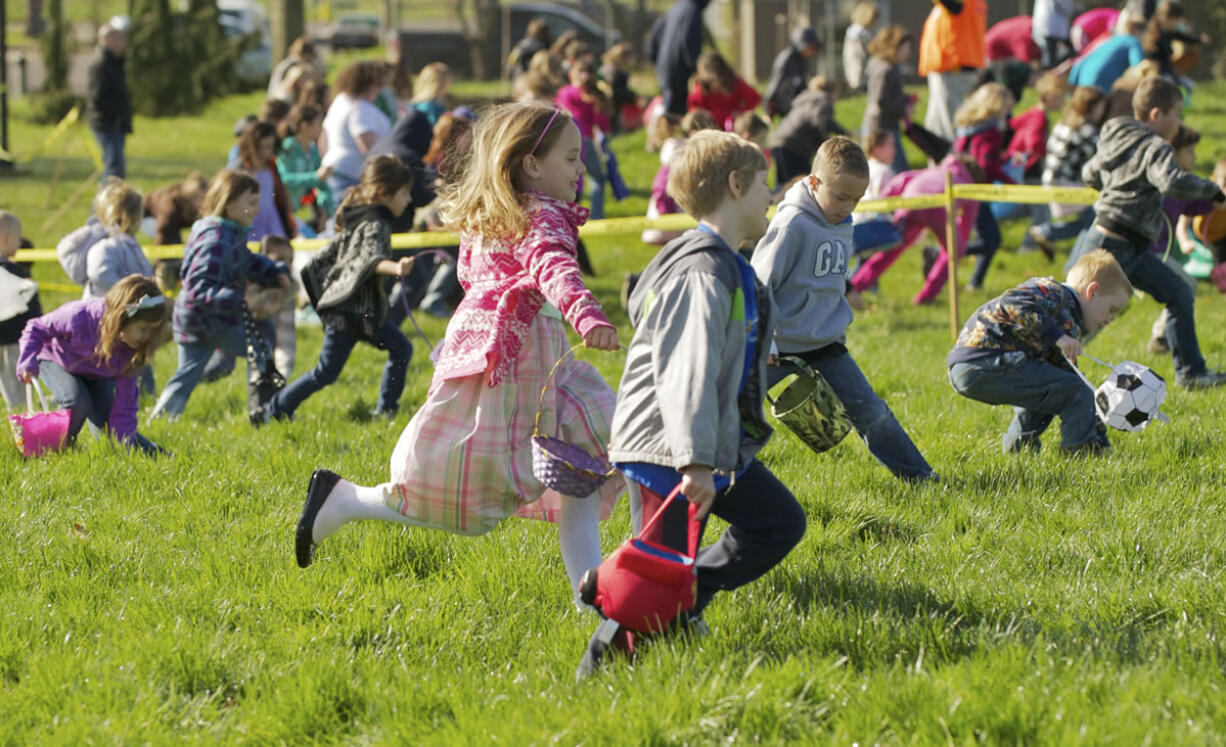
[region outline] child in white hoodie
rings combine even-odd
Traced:
[[[752,263],[759,280],[769,287],[778,307],[778,323],[773,337],[780,356],[795,356],[804,360],[824,377],[846,409],[848,416],[873,456],[897,477],[911,482],[937,478],[884,401],[877,396],[845,346],[846,330],[854,315],[846,297],[849,264],[853,251],[851,213],[869,185],[869,166],[861,147],[851,138],[839,136],[826,141],[818,150],[812,173],[789,189],[779,209],[754,252]],[[784,361],[768,368],[768,386],[773,386],[794,370]]]

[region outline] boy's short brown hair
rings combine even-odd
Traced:
[[[752,111],[747,111],[739,114],[733,119],[733,132],[738,135],[748,135],[751,139],[766,135],[769,131],[770,125],[768,121]]]
[[[864,151],[856,141],[847,136],[835,136],[822,143],[815,156],[812,166],[812,173],[817,175],[822,181],[829,181],[844,173],[869,178],[869,170],[867,158]]]
[[[837,79],[820,74],[810,79],[808,86],[808,90],[815,93],[822,92],[832,96],[837,95],[839,91],[839,84]]]
[[[729,174],[737,173],[745,184],[756,172],[766,171],[767,165],[761,150],[754,144],[731,133],[703,130],[689,137],[673,158],[666,190],[687,213],[696,218],[708,216],[715,212],[725,199]]]
[[[1058,95],[1063,96],[1069,94],[1073,88],[1067,78],[1068,77],[1049,71],[1040,76],[1035,83],[1035,88],[1037,93],[1041,98]]]
[[[888,142],[893,142],[894,136],[890,131],[880,128],[871,129],[864,137],[863,144],[863,149],[867,155],[871,155],[873,150]]]
[[[1156,108],[1164,114],[1168,114],[1177,106],[1182,104],[1183,100],[1182,94],[1176,85],[1160,77],[1149,77],[1142,80],[1138,85],[1133,95],[1132,104],[1134,116],[1141,121],[1146,121],[1150,111]]]
[[[1132,295],[1133,287],[1121,266],[1114,256],[1104,249],[1096,249],[1082,256],[1068,272],[1067,283],[1079,292],[1083,292],[1091,282],[1097,282],[1101,292]]]
[[[692,109],[682,118],[680,126],[683,136],[688,137],[697,132],[704,130],[720,130],[720,126],[716,122],[709,110],[701,108]]]

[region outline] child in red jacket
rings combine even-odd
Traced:
[[[717,52],[706,52],[699,57],[692,87],[687,99],[688,110],[703,109],[710,111],[718,126],[725,131],[731,131],[733,120],[739,113],[756,109],[763,99],[758,92],[735,73],[727,61]]]

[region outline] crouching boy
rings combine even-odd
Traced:
[[[1105,431],[1097,419],[1093,392],[1069,366],[1081,352],[1081,338],[1104,328],[1129,302],[1133,289],[1121,266],[1110,252],[1100,249],[1084,254],[1069,271],[1066,284],[1047,278],[1033,278],[979,307],[965,325],[947,359],[951,384],[959,394],[984,403],[1014,405],[1015,415],[1003,439],[1003,452],[1040,449],[1040,437],[1056,415],[1061,417],[1062,449],[1070,453],[1104,453],[1110,448]]]

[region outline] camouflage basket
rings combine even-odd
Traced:
[[[844,407],[827,381],[803,360],[793,356],[782,356],[780,360],[788,363],[797,369],[792,375],[791,380],[776,399],[766,395],[771,405],[771,414],[785,425],[810,448],[816,453],[825,452],[840,443],[853,428]]]

